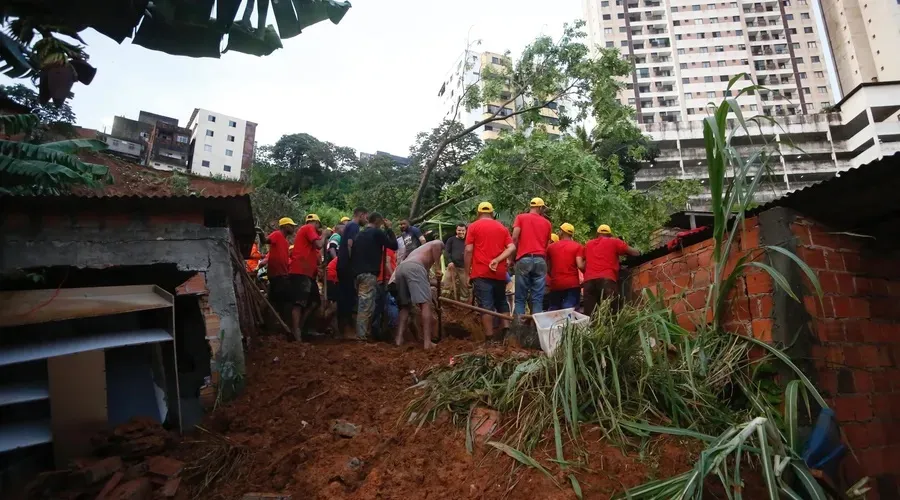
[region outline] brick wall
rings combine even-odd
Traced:
[[[876,249],[870,240],[845,234],[838,234],[821,224],[799,216],[790,227],[798,242],[798,253],[815,272],[825,295],[821,302],[809,292],[804,298],[805,308],[810,315],[815,338],[812,355],[820,391],[835,411],[848,442],[859,459],[859,464],[851,458],[845,460],[846,472],[851,479],[867,475],[876,480],[875,488],[882,498],[898,498],[898,465],[900,461],[900,368],[897,363],[900,358],[900,253]]]

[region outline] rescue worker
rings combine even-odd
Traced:
[[[515,305],[514,314],[521,315],[526,314],[526,304],[530,304],[531,314],[543,312],[543,297],[546,284],[545,279],[547,272],[546,255],[547,243],[550,239],[552,231],[552,223],[543,215],[546,207],[543,199],[537,197],[530,200],[530,207],[528,212],[517,216],[514,223],[512,237],[516,247],[515,280]]]
[[[597,303],[604,299],[613,299],[612,307],[614,312],[618,310],[618,276],[620,267],[619,258],[624,255],[635,256],[641,255],[639,251],[627,245],[623,240],[613,237],[610,225],[603,224],[598,227],[596,238],[588,241],[584,253],[585,268],[584,273],[584,313],[589,316],[593,313]]]
[[[499,222],[495,220],[493,206],[488,202],[481,202],[477,209],[478,218],[467,228],[464,264],[474,285],[474,295],[481,308],[505,314],[510,312],[505,296],[507,273],[507,259],[516,252],[516,247],[508,230]],[[482,314],[481,319],[486,338],[493,339],[493,317],[488,314]],[[549,235],[544,238],[545,243]]]
[[[266,236],[261,229],[255,228],[261,240],[268,244],[269,248],[266,258],[269,287],[268,298],[285,323],[291,322],[291,311],[293,299],[289,277],[289,245],[288,240],[295,232],[296,224],[290,217],[281,217],[278,222],[278,229]]]
[[[579,269],[584,268],[584,248],[573,239],[575,230],[573,224],[564,223],[560,225],[559,241],[549,246],[547,252],[550,281],[550,291],[549,310],[555,310],[578,307],[581,297],[581,291],[579,275]]]
[[[318,272],[321,252],[331,234],[331,229],[323,229],[320,219],[317,214],[308,214],[305,220],[305,224],[297,231],[291,256],[290,267],[290,276],[293,301],[291,320],[292,333],[297,341],[302,341],[301,326],[305,327],[312,312],[317,309],[321,301],[316,277]]]

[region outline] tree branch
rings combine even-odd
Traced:
[[[426,219],[431,215],[439,211],[448,206],[459,202],[466,198],[476,190],[473,188],[466,188],[463,192],[458,195],[438,204],[422,213],[421,215],[411,219],[410,223],[416,224],[421,222]]]

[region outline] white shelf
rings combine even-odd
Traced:
[[[49,395],[47,384],[42,382],[33,382],[29,383],[13,384],[0,386],[0,406],[4,406],[48,399]]]
[[[53,340],[45,343],[9,346],[0,351],[0,366],[4,366],[82,352],[103,349],[159,342],[172,341],[172,336],[166,331],[162,329],[147,329],[145,330],[135,330]]]
[[[49,421],[43,421],[25,422],[13,424],[8,424],[0,426],[0,452],[6,452],[21,448],[29,447],[52,442],[52,433]]]

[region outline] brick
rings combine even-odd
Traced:
[[[857,294],[863,296],[869,296],[872,292],[872,287],[871,280],[867,278],[854,277],[854,284]]]
[[[812,241],[807,227],[801,224],[791,223],[791,230],[799,245],[807,246],[811,245]]]
[[[871,446],[870,434],[868,428],[872,425],[870,424],[855,422],[849,422],[841,425],[841,429],[846,437],[847,443],[856,450],[861,450]]]
[[[840,291],[836,277],[836,273],[828,271],[822,271],[817,273],[817,278],[824,294],[838,294]]]
[[[868,300],[850,297],[837,296],[831,298],[834,308],[834,313],[832,317],[843,318],[868,318],[870,315]]]
[[[649,286],[650,282],[650,277],[649,272],[643,271],[638,273],[638,277],[637,282],[640,286],[642,288]]]
[[[863,271],[863,267],[860,255],[854,251],[849,253],[843,253],[842,256],[844,261],[844,265],[846,270],[851,273],[859,273]]]
[[[872,376],[870,372],[859,370],[854,370],[852,374],[854,386],[857,393],[864,394],[872,393],[874,390],[874,385]]]
[[[832,251],[826,251],[824,255],[826,261],[826,265],[829,270],[836,271],[846,271],[841,253],[836,252]]]
[[[165,484],[157,491],[156,496],[164,498],[172,498],[176,496],[180,486],[181,480],[180,476],[167,480]]]
[[[707,297],[707,293],[703,291],[695,291],[688,294],[687,297],[688,304],[694,309],[700,309],[704,307],[706,303]]]
[[[805,247],[800,247],[798,250],[798,256],[810,267],[814,269],[826,269],[826,261],[824,253],[821,249],[816,249]]]
[[[707,249],[697,253],[699,267],[704,268],[709,268],[712,262],[712,249]]]
[[[878,296],[890,296],[890,288],[889,281],[885,279],[879,278],[871,278],[870,281],[872,290],[872,294]]]
[[[681,314],[677,316],[677,321],[680,326],[686,330],[692,332],[696,330],[696,326],[688,314],[684,313],[686,314]]]
[[[774,305],[774,301],[772,296],[762,296],[754,300],[756,300],[757,307],[756,316],[758,318],[771,318],[773,315]]]
[[[836,280],[837,284],[838,293],[846,295],[852,295],[856,293],[853,275],[848,273],[836,273],[834,276]]]
[[[184,467],[184,463],[178,460],[161,456],[153,456],[148,459],[148,472],[167,478],[171,478],[180,474]]]
[[[841,321],[827,319],[818,321],[815,322],[817,337],[822,340],[831,342],[842,341],[845,339],[844,326]]]
[[[242,500],[292,500],[292,496],[290,494],[270,493],[257,493],[246,493],[242,498]]]
[[[752,333],[753,337],[766,343],[772,342],[773,339],[772,334],[772,320],[767,319],[752,320]]]
[[[850,301],[851,311],[852,317],[863,318],[870,318],[870,308],[869,301],[864,299],[856,298],[851,298]]]
[[[706,269],[699,269],[694,272],[693,277],[693,285],[695,288],[704,287],[710,284],[710,271]]]
[[[79,473],[86,484],[93,484],[108,478],[123,468],[123,463],[121,458],[117,456],[113,456],[92,463],[81,469]]]
[[[851,319],[843,322],[844,328],[845,339],[850,342],[865,342],[869,336],[869,331],[871,327],[871,321],[863,319]]]
[[[176,287],[176,295],[204,295],[209,293],[206,282],[204,273],[196,273],[183,283]]]
[[[757,226],[752,227],[748,228],[745,223],[745,228],[741,236],[741,250],[748,250],[757,248],[760,246],[759,233],[759,227]]]
[[[814,225],[809,228],[812,244],[812,245],[831,249],[839,249],[843,247],[843,244],[839,235],[831,234],[821,228],[821,226]]]
[[[873,391],[876,393],[881,393],[890,392],[892,389],[892,379],[889,373],[885,372],[874,372],[870,374],[873,385]],[[899,425],[897,429],[900,429]]]
[[[859,422],[869,421],[873,415],[871,405],[867,396],[837,396],[834,405],[837,418],[841,423],[854,421]]]
[[[109,500],[150,500],[152,497],[152,486],[151,481],[145,477],[132,480],[118,486],[109,496]]]
[[[773,292],[773,282],[771,277],[765,272],[760,272],[747,275],[746,278],[747,293],[750,295],[763,294],[769,294]]]
[[[832,370],[824,370],[818,372],[818,376],[817,385],[820,392],[825,397],[832,397],[836,395],[838,389],[837,376],[837,372]]]
[[[119,485],[125,475],[122,471],[118,471],[109,479],[103,488],[97,496],[95,500],[107,500],[111,492]]]
[[[687,291],[691,286],[691,279],[690,275],[682,275],[675,278],[674,283],[674,289],[677,291]]]
[[[685,259],[685,262],[689,270],[693,270],[699,268],[699,257],[696,253],[692,255],[688,255]]]

